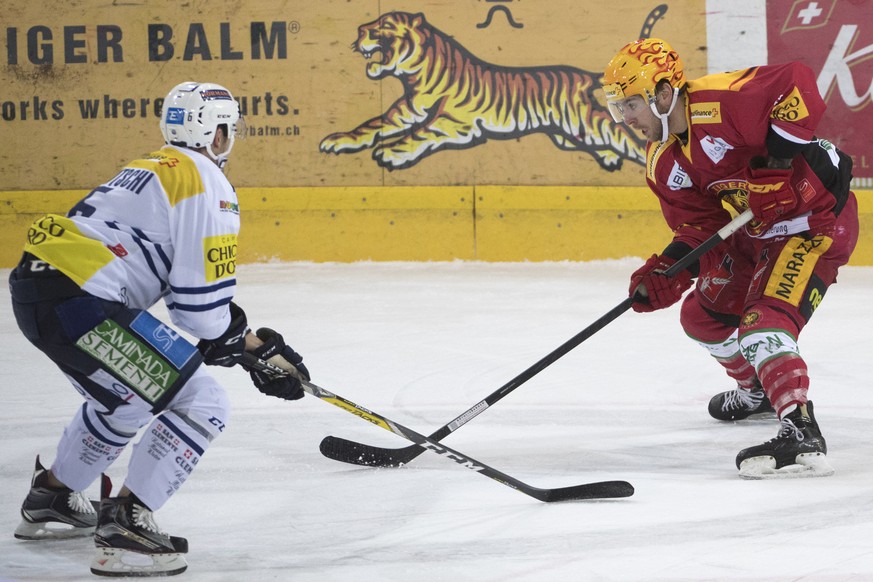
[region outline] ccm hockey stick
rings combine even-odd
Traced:
[[[301,384],[304,391],[309,394],[334,405],[370,423],[411,441],[422,450],[429,450],[507,486],[543,502],[628,497],[634,494],[634,487],[626,481],[593,482],[574,486],[546,489],[531,486],[502,472],[420,434],[402,425],[301,378]],[[245,351],[243,363],[251,368],[263,371],[268,374],[285,375],[293,374],[299,378],[295,371],[278,365],[282,360],[265,361]]]
[[[447,424],[439,428],[428,437],[431,441],[438,442],[474,418],[559,359],[631,308],[634,299],[627,298],[596,321],[530,367]],[[417,444],[401,448],[385,448],[373,446],[333,436],[327,436],[321,441],[320,450],[324,456],[342,462],[369,466],[390,467],[400,466],[408,463],[424,452],[423,448]],[[736,231],[752,219],[752,210],[746,210],[666,270],[664,274],[670,278],[696,261],[704,254]]]

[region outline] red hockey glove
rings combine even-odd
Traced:
[[[644,265],[633,274],[630,279],[629,296],[635,299],[631,306],[635,312],[650,312],[668,307],[679,301],[684,293],[692,284],[692,275],[686,268],[670,278],[662,274],[677,261],[667,256],[653,254]]]
[[[748,205],[756,219],[765,224],[770,224],[778,221],[796,207],[798,203],[797,195],[790,184],[791,169],[748,168],[746,177],[748,192]]]

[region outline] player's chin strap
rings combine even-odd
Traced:
[[[208,155],[218,166],[223,172],[225,168],[228,160],[229,150],[219,155],[214,154],[211,144],[207,144],[206,148]]]
[[[228,137],[228,142],[227,149],[223,152],[219,154],[214,153],[211,142],[206,144],[205,148],[209,157],[217,164],[220,169],[224,170],[228,160],[229,155],[234,145],[234,135],[230,134]]]
[[[669,137],[668,118],[674,109],[677,103],[680,89],[675,87],[673,89],[673,95],[671,104],[667,112],[662,114],[658,112],[656,103],[654,99],[650,99],[649,103],[651,109],[656,117],[660,119],[662,128],[662,135],[660,141],[665,143]]]

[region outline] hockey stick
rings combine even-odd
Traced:
[[[471,420],[559,359],[631,308],[634,299],[627,298],[592,324],[485,398],[447,424],[441,427],[427,438],[436,441],[440,441],[447,436]],[[398,449],[377,447],[333,436],[327,436],[322,441],[320,447],[322,454],[329,458],[342,462],[370,466],[395,467],[408,463],[420,455],[424,449],[417,445],[413,445]],[[747,210],[731,221],[721,229],[666,270],[664,274],[670,278],[696,261],[704,254],[736,231],[752,219],[751,210]]]
[[[429,450],[507,486],[543,502],[626,497],[633,495],[634,489],[630,483],[623,481],[592,482],[574,486],[546,489],[531,486],[453,449],[441,444],[381,415],[373,412],[304,379],[300,378],[303,390],[309,394],[334,405],[364,420],[413,442],[416,447]],[[268,374],[286,375],[291,374],[299,377],[295,371],[263,360],[246,351],[242,362],[249,367],[263,371]]]

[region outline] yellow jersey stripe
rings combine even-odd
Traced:
[[[194,162],[190,157],[180,154],[174,156],[173,148],[165,148],[148,155],[145,159],[135,160],[129,163],[126,167],[144,169],[154,172],[157,176],[167,195],[170,205],[174,206],[183,200],[197,195],[205,191],[200,174]]]
[[[800,304],[817,262],[822,255],[827,252],[833,241],[830,237],[820,235],[809,239],[799,236],[792,237],[785,246],[776,261],[763,295],[784,301],[796,307]]]
[[[63,216],[48,214],[33,222],[28,232],[28,240],[25,246],[26,251],[55,267],[81,286],[97,272],[115,259],[115,255],[101,242],[87,237],[81,232],[73,221]]]

